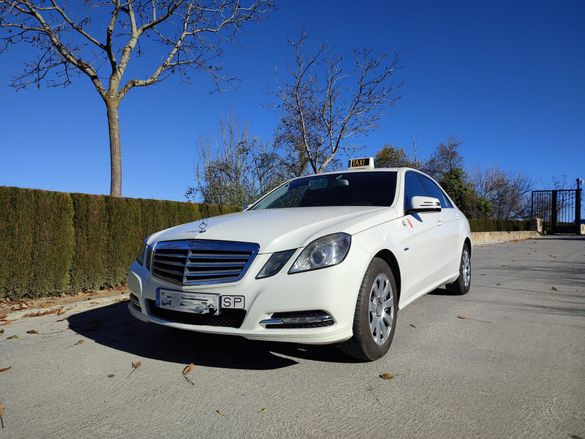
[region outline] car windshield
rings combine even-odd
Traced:
[[[352,172],[323,175],[317,175],[295,179],[284,184],[251,207],[251,210],[280,208],[337,206],[389,206],[394,202],[397,174],[393,171],[367,172],[357,172]]]

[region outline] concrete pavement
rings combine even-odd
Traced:
[[[585,438],[585,240],[568,236],[474,247],[472,289],[466,297],[450,296],[443,289],[421,298],[399,313],[397,331],[390,354],[374,363],[355,363],[345,358],[333,347],[301,347],[187,333],[141,323],[128,316],[125,302],[87,306],[64,315],[20,319],[0,329],[0,368],[12,367],[0,375],[0,400],[6,407],[0,438],[226,438],[287,437],[500,438]],[[186,363],[196,364],[188,383],[181,373]],[[397,375],[393,380],[381,380],[379,374],[388,371]],[[142,362],[132,374],[132,362]]]

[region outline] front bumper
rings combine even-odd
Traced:
[[[142,266],[134,262],[130,268],[128,283],[129,288],[137,299],[140,309],[131,300],[128,311],[135,317],[145,322],[151,322],[169,327],[200,332],[241,336],[247,339],[308,344],[328,344],[344,341],[351,338],[355,306],[361,282],[371,257],[358,245],[352,247],[345,260],[339,265],[319,270],[289,275],[288,270],[300,251],[295,254],[277,275],[263,279],[254,279],[271,254],[258,254],[245,275],[239,282],[224,284],[188,286],[179,286],[154,277]],[[186,323],[163,314],[155,309],[156,292],[158,288],[187,292],[210,293],[225,295],[241,295],[245,297],[245,317],[238,327]],[[304,328],[269,328],[259,323],[272,318],[273,313],[319,310],[325,312],[333,318],[333,323],[327,326]]]

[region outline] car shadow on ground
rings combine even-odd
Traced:
[[[254,370],[265,370],[282,368],[298,364],[301,359],[326,362],[349,363],[354,361],[342,355],[339,349],[334,346],[305,346],[286,343],[274,343],[251,341],[240,337],[206,334],[179,330],[158,325],[141,322],[130,315],[127,307],[129,302],[121,302],[98,308],[71,315],[68,319],[70,329],[85,337],[110,348],[130,353],[137,356],[182,364],[192,363],[203,366]]]
[[[459,296],[460,294],[455,293],[451,292],[445,288],[443,286],[442,288],[438,288],[428,293],[427,294],[435,296]]]

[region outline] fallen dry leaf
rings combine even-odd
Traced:
[[[71,345],[66,348],[74,347],[72,346],[77,346],[83,344],[85,340],[83,339],[81,339],[79,340],[72,345]]]
[[[191,374],[195,366],[193,363],[189,363],[182,371],[182,373],[184,377],[187,382],[194,386],[194,382],[187,377],[187,375]]]
[[[59,310],[57,309],[51,309],[53,310],[41,311],[30,313],[23,315],[23,318],[34,317],[36,317],[48,315],[57,314]]]
[[[465,319],[463,320],[467,319],[471,319],[470,317],[458,315],[457,318],[460,319]]]
[[[141,361],[135,361],[137,362],[132,362],[132,369],[131,371],[126,378],[128,378],[134,371],[140,367],[141,367]]]
[[[113,374],[108,374],[107,376],[108,378],[112,378],[116,376]]]
[[[195,367],[196,366],[192,363],[191,363],[186,366],[185,367],[182,371],[183,376],[184,375],[187,375],[192,373]]]
[[[4,329],[0,329],[0,334],[1,336],[4,332]]]
[[[553,286],[551,289],[553,291],[558,291],[558,289],[557,288]]]
[[[264,407],[260,409],[259,408],[258,413],[264,413],[268,410],[266,409],[268,408]]]
[[[65,318],[62,318],[55,321],[57,322],[61,322],[67,320],[66,316]]]
[[[4,428],[3,417],[5,411],[5,407],[3,403],[1,401],[0,404],[0,420],[1,428]]]
[[[385,380],[390,380],[396,377],[396,375],[390,372],[385,372],[381,374],[380,373],[379,377]]]
[[[0,373],[5,372],[11,369],[11,366],[4,368],[0,368]]]
[[[216,409],[216,413],[222,416],[225,416],[223,412],[224,411],[222,411],[218,409]]]
[[[415,328],[417,327],[413,324],[408,325],[413,328]]]
[[[33,329],[26,331],[26,333],[31,334],[38,334],[38,331]]]
[[[99,304],[99,302],[97,301],[90,301],[90,304],[93,305]]]
[[[17,335],[13,335],[8,337],[7,336],[7,340],[16,339],[19,337]]]
[[[61,315],[64,314],[66,310],[64,309],[66,308],[59,308],[57,312],[57,315]]]

